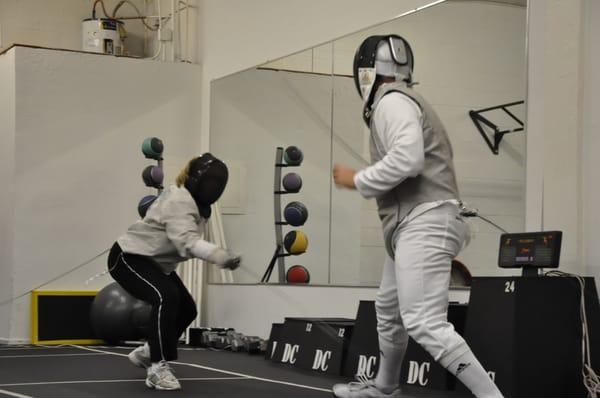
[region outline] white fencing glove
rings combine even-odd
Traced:
[[[212,243],[199,239],[194,244],[190,249],[190,252],[193,256],[218,265],[222,268],[233,270],[239,267],[241,261],[241,257]]]

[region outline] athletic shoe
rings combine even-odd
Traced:
[[[128,354],[128,357],[131,363],[136,366],[141,368],[148,369],[151,365],[150,349],[148,343],[147,343],[137,348]]]
[[[333,393],[335,397],[342,398],[401,398],[400,389],[396,388],[392,393],[385,393],[379,390],[375,385],[374,380],[370,380],[362,376],[357,376],[357,382],[351,382],[347,384],[337,384],[333,386]]]
[[[145,382],[147,387],[152,388],[159,390],[180,390],[181,386],[179,382],[174,375],[172,370],[169,365],[167,361],[161,361],[157,364],[154,364],[150,367],[148,369],[147,377]]]

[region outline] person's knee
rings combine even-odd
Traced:
[[[405,336],[405,331],[402,323],[397,305],[390,305],[384,301],[377,300],[376,303],[377,329],[379,336],[388,341],[397,341]]]
[[[384,319],[390,319],[397,318],[399,313],[399,308],[397,299],[378,294],[375,301],[375,308],[378,319],[380,318]]]
[[[418,313],[409,311],[401,311],[403,322],[409,336],[418,343],[421,344],[431,341],[434,337],[436,326],[431,320],[421,316]]]
[[[456,333],[452,324],[444,320],[436,320],[421,318],[414,314],[403,314],[402,317],[408,334],[413,340],[431,354],[436,359],[464,343],[462,337]]]
[[[188,302],[185,309],[186,316],[190,323],[198,316],[198,312],[195,304],[192,300],[192,302]]]
[[[181,296],[179,291],[175,287],[167,286],[160,290],[161,301],[163,306],[174,307],[178,307],[179,305]]]

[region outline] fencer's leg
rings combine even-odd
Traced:
[[[440,360],[440,364],[446,368],[451,373],[457,377],[464,385],[468,387],[475,396],[479,398],[498,398],[503,396],[486,372],[469,347],[465,352],[449,363],[445,360]]]
[[[446,205],[430,211],[412,220],[401,228],[396,245],[396,276],[401,316],[409,335],[433,356],[433,358],[452,373],[469,388],[477,398],[501,398],[502,394],[495,385],[477,360],[464,340],[447,320],[447,314],[451,261],[457,255],[468,232],[468,228],[453,205]]]
[[[382,281],[377,295],[376,306],[380,352],[378,373],[375,380],[366,380],[370,375],[361,374],[356,377],[361,381],[347,384],[337,384],[333,386],[333,393],[335,397],[342,398],[400,398],[399,382],[401,366],[408,342],[408,335],[401,321],[397,292],[394,261],[389,256],[384,264]]]
[[[376,386],[383,392],[389,393],[398,388],[402,363],[406,350],[408,342],[408,334],[402,322],[398,300],[397,288],[395,272],[395,263],[391,258],[387,257],[383,269],[382,281],[377,295],[376,302],[377,324],[380,352],[378,372],[375,381]]]
[[[195,301],[177,274],[174,271],[169,277],[173,280],[179,291],[180,301],[176,322],[176,334],[180,337],[185,332],[188,327],[196,318],[198,314]]]

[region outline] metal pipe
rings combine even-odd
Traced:
[[[524,104],[524,100],[520,100],[522,101],[518,101],[500,105],[495,106],[487,108],[481,109],[474,111],[475,112],[480,113],[498,109],[517,105]]]

